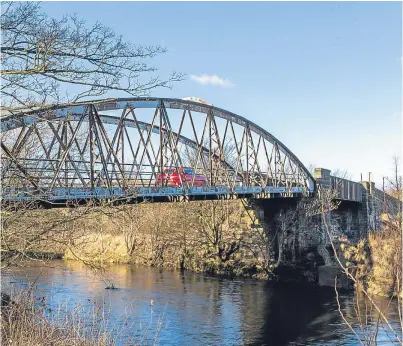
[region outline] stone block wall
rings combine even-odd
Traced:
[[[402,201],[377,188],[374,188],[372,196],[374,208],[375,212],[380,219],[382,214],[386,213],[393,217],[397,217],[398,213],[402,211]]]
[[[380,190],[376,189],[374,182],[367,182],[363,181],[358,183],[338,178],[336,180],[350,183],[343,188],[347,191],[347,200],[342,198],[338,209],[326,214],[326,222],[329,228],[330,237],[334,241],[343,241],[347,240],[354,243],[363,238],[367,237],[369,231],[380,229],[381,220],[380,215],[387,205],[389,209],[392,204],[398,211],[399,205],[397,200],[390,196],[386,195]],[[303,220],[304,225],[298,225],[298,237],[291,239],[293,243],[297,242],[299,252],[303,253],[314,248],[322,248],[326,249],[330,243],[321,215],[317,215],[308,220]],[[254,209],[256,216],[259,220],[267,239],[275,238],[277,228],[274,221],[278,212],[282,209],[292,208],[296,206],[297,200],[283,202],[287,199],[276,199],[271,201],[265,200],[261,200],[252,202],[250,207]],[[316,168],[313,175],[321,189],[329,189],[334,188],[334,184],[335,178],[331,176],[331,171],[323,168]]]
[[[317,183],[323,188],[329,189],[332,187],[331,182],[331,170],[322,168],[315,168],[314,173],[314,177]]]
[[[363,189],[363,200],[360,205],[359,212],[361,235],[363,236],[367,236],[369,231],[377,231],[381,230],[382,224],[382,218],[384,214],[387,214],[394,219],[402,209],[402,202],[396,198],[375,187],[375,183],[371,182],[365,182],[361,182]]]

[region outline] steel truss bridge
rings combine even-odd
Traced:
[[[152,98],[127,98],[102,100],[50,107],[28,112],[3,116],[1,123],[2,175],[2,189],[1,196],[3,201],[25,201],[40,200],[56,204],[91,199],[129,199],[159,201],[248,197],[263,198],[292,197],[312,194],[315,189],[315,180],[296,156],[279,140],[259,126],[245,118],[214,106],[180,99]],[[180,181],[176,186],[169,186],[168,179],[158,181],[158,176],[168,170],[172,174],[176,174]],[[192,178],[182,179],[178,171],[184,167],[192,169]],[[196,175],[205,177],[205,186],[195,186]]]

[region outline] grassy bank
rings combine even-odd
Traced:
[[[80,229],[80,236],[76,236],[65,249],[65,258],[108,263],[131,263],[139,265],[186,269],[198,272],[258,277],[266,277],[269,271],[267,257],[266,236],[263,231],[250,228],[251,221],[240,201],[206,201],[182,204],[146,204],[134,206],[122,206],[109,211],[105,210],[99,218],[84,221]]]
[[[370,233],[367,240],[361,240],[357,245],[344,248],[344,254],[347,264],[354,273],[358,280],[358,283],[363,286],[369,293],[387,297],[397,296],[402,294],[401,279],[402,281],[402,237],[401,224],[399,220],[391,221],[384,220],[382,231],[374,232]]]
[[[187,269],[198,272],[259,277],[266,277],[271,273],[272,257],[268,236],[262,228],[251,228],[252,221],[239,199],[227,201],[207,201],[187,203],[157,203],[115,206],[94,204],[77,208],[41,210],[17,208],[2,211],[2,266],[15,266],[20,261],[32,258],[32,254],[47,253],[64,254],[65,258],[101,263],[132,263],[140,265]]]
[[[316,271],[321,261],[312,245],[310,249],[306,244],[313,241],[315,229],[306,224],[303,229],[292,220],[285,220],[273,230],[251,227],[251,220],[240,200],[206,201],[186,203],[144,203],[137,205],[103,206],[97,205],[69,209],[35,210],[17,209],[13,212],[2,212],[2,265],[18,265],[18,261],[35,257],[40,253],[52,256],[62,253],[66,259],[79,260],[88,263],[131,263],[136,265],[183,269],[214,274],[257,278],[284,277],[291,280],[305,280],[312,283],[317,282]],[[359,281],[368,286],[369,292],[385,295],[393,295],[402,290],[397,286],[401,259],[401,235],[400,228],[386,220],[383,232],[370,235],[369,239],[345,249],[345,259],[359,277]]]

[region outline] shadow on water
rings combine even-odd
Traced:
[[[287,345],[291,342],[296,340],[303,335],[315,336],[324,333],[322,329],[331,322],[335,322],[339,317],[332,312],[329,312],[329,307],[332,307],[334,300],[334,294],[331,290],[292,285],[274,284],[267,282],[256,290],[249,286],[244,287],[242,316],[245,327],[244,339],[243,341],[245,345]]]

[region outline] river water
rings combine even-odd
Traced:
[[[224,279],[186,272],[161,270],[153,268],[140,268],[129,265],[110,265],[108,277],[118,289],[105,289],[107,284],[99,275],[95,276],[79,262],[55,260],[51,262],[51,267],[39,267],[21,268],[2,273],[2,290],[6,292],[21,289],[34,281],[34,295],[39,298],[44,297],[49,314],[81,309],[87,311],[101,305],[109,330],[116,335],[117,344],[123,344],[130,337],[145,344],[172,345],[356,345],[357,341],[352,331],[343,323],[333,289],[305,288],[295,285],[282,285],[261,281],[237,279]],[[339,298],[341,309],[358,334],[362,335],[355,310],[354,293],[344,291]],[[381,305],[394,328],[399,329],[397,303],[378,298],[377,302]],[[393,344],[394,337],[381,323],[377,336],[378,344]],[[358,302],[361,313],[365,319],[365,302],[362,298]],[[367,316],[376,320],[376,313],[368,311]]]

